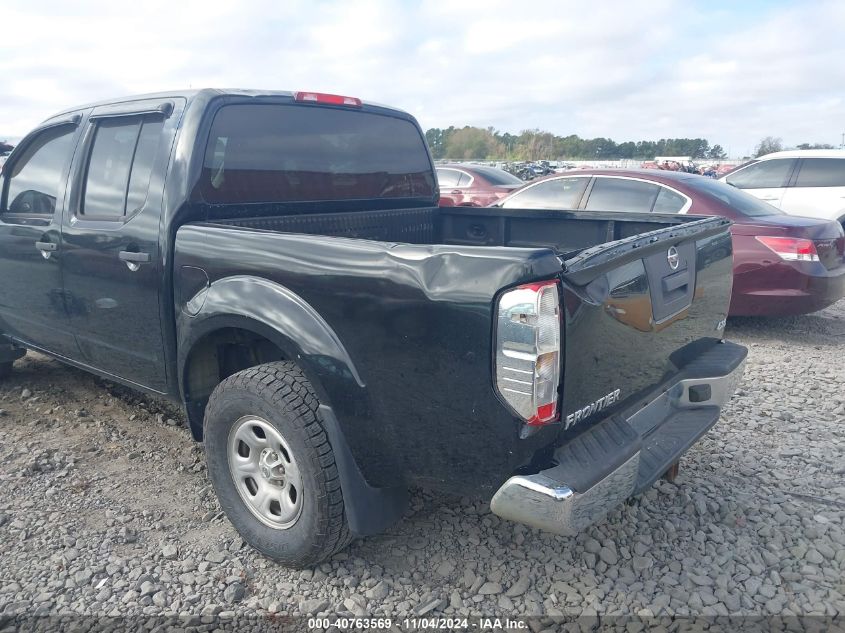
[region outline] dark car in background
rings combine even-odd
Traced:
[[[479,165],[451,164],[445,164],[436,166],[437,179],[440,189],[440,206],[488,206],[511,193],[525,184],[517,177],[499,168]]]
[[[827,307],[845,295],[845,239],[841,225],[836,221],[788,215],[751,195],[718,181],[689,173],[649,170],[585,170],[564,173],[533,182],[495,204],[504,208],[566,208],[583,211],[607,211],[709,215],[719,215],[733,220],[734,278],[730,315],[793,315],[810,313]]]

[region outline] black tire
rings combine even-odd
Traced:
[[[13,366],[13,361],[8,361],[0,363],[0,379],[4,379],[10,376],[12,372]]]
[[[338,472],[331,446],[318,414],[318,401],[311,385],[293,362],[273,362],[247,369],[230,376],[219,384],[210,397],[205,413],[204,438],[209,475],[224,512],[246,542],[271,559],[290,567],[312,567],[346,547],[353,540],[348,527]],[[292,526],[282,529],[268,526],[258,519],[239,493],[229,467],[229,436],[236,422],[246,416],[258,416],[275,428],[289,446],[296,460],[303,488],[302,509]]]

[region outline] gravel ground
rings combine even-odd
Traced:
[[[4,615],[77,613],[98,616],[180,614],[211,616],[322,613],[399,617],[407,615],[724,615],[728,614],[833,615],[845,613],[845,389],[845,300],[819,314],[790,319],[739,319],[729,322],[728,337],[750,347],[745,379],[717,427],[686,455],[676,484],[662,482],[577,538],[558,537],[497,519],[483,502],[415,491],[407,518],[387,534],[362,540],[313,571],[291,571],[269,562],[245,546],[220,511],[207,478],[200,447],[192,442],[179,411],[38,355],[28,355],[0,387],[0,626]]]

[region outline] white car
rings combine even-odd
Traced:
[[[845,150],[794,150],[773,153],[761,157],[724,176],[720,180],[745,191],[789,214],[836,220],[845,225]]]

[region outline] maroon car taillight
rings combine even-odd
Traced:
[[[560,327],[558,286],[556,281],[544,281],[519,286],[502,294],[497,303],[497,318],[495,360],[496,389],[501,396],[528,425],[537,426],[551,423],[558,419],[558,388],[560,376]]]
[[[782,259],[788,261],[819,261],[819,256],[814,242],[809,239],[786,237],[764,236],[756,236],[756,240],[758,241],[775,253]]]

